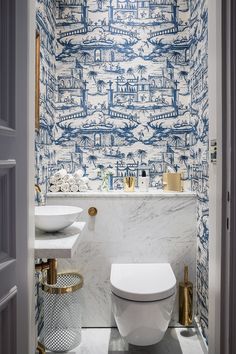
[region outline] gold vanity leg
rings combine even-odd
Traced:
[[[37,350],[39,354],[46,354],[45,348],[44,345],[39,342],[38,341],[38,345],[36,349]]]

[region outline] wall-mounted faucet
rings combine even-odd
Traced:
[[[45,194],[43,194],[39,185],[35,184],[35,202],[36,202],[38,206],[42,206],[46,204],[46,198]]]

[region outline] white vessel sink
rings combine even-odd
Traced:
[[[74,223],[78,219],[79,214],[84,210],[78,207],[66,206],[54,206],[47,205],[49,206],[35,206],[35,226],[39,229],[46,232],[55,232],[64,229]]]

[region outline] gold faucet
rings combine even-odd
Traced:
[[[57,260],[55,259],[47,259],[47,262],[43,262],[43,261],[37,264],[35,264],[35,270],[38,271],[42,271],[47,270],[47,283],[51,285],[53,285],[57,283]]]
[[[35,184],[35,191],[39,193],[41,193],[41,189],[39,185],[37,184]]]
[[[38,184],[35,184],[35,189],[36,195],[35,200],[38,206],[41,206],[46,204],[45,201],[46,197],[45,199],[45,195],[43,195],[40,187]]]

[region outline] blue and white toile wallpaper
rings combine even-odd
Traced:
[[[41,128],[36,137],[36,181],[46,188],[48,179],[54,172],[63,167],[70,173],[81,167],[90,180],[90,188],[97,189],[101,184],[101,179],[95,171],[109,168],[113,172],[114,188],[121,189],[124,174],[140,175],[140,171],[145,169],[149,175],[151,187],[162,188],[162,174],[167,170],[184,172],[185,188],[198,191],[198,258],[197,271],[198,275],[197,290],[198,314],[204,336],[207,337],[208,317],[208,121],[207,54],[207,5],[206,0],[37,0],[37,24],[41,37],[41,113]]]
[[[190,0],[190,19],[191,53],[190,62],[191,84],[191,100],[190,111],[191,115],[197,117],[198,125],[197,124],[198,138],[194,147],[194,161],[192,161],[191,186],[192,190],[197,192],[198,205],[197,214],[198,222],[197,227],[197,314],[204,337],[208,340],[208,295],[209,261],[209,190],[208,155],[208,147],[209,143],[208,136],[209,129],[208,125],[209,121],[208,116],[208,21],[207,0]]]

